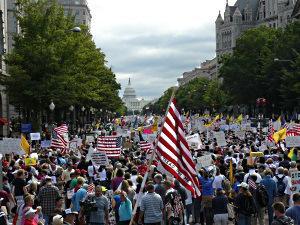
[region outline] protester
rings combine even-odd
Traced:
[[[294,224],[296,225],[300,225],[300,193],[295,193],[292,198],[293,200],[294,206],[291,207],[287,209],[285,215],[293,219],[294,220]]]
[[[216,197],[213,198],[212,202],[212,206],[214,217],[214,224],[217,225],[227,225],[228,223],[228,209],[227,211],[228,200],[226,196],[225,197],[225,193],[222,188],[218,188],[217,190]]]
[[[272,205],[272,206],[274,210],[275,217],[273,221],[272,220],[272,225],[293,225],[294,223],[294,221],[289,217],[285,215],[285,207],[283,203],[281,202],[277,202]]]

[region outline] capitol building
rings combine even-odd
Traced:
[[[130,77],[128,83],[128,84],[124,91],[124,92],[122,100],[127,108],[128,112],[132,112],[137,111],[141,112],[144,106],[148,104],[150,102],[143,99],[139,99],[136,97],[136,93],[134,88],[131,86],[131,82]]]

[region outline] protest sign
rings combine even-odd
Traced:
[[[91,155],[91,160],[94,165],[100,166],[105,165],[103,166],[108,165],[108,160],[107,156],[105,152],[100,152],[96,151],[98,152],[93,152]]]
[[[299,193],[300,191],[300,171],[294,171],[296,172],[291,172],[291,186],[292,184],[291,189],[292,193]]]
[[[86,142],[88,143],[92,143],[96,140],[95,139],[94,135],[86,135]]]
[[[45,140],[41,141],[41,148],[49,148],[51,145],[51,140]]]
[[[277,131],[281,129],[281,121],[275,121],[273,124],[274,130]]]
[[[69,144],[69,149],[73,149],[71,150],[77,149],[77,140],[73,141],[70,141]]]
[[[28,166],[35,166],[37,164],[37,160],[34,158],[25,158],[25,165]]]
[[[30,133],[30,139],[32,140],[36,140],[34,141],[39,140],[41,139],[41,137],[40,133]]]
[[[30,133],[32,130],[32,124],[21,124],[21,132],[24,133]]]
[[[300,147],[300,136],[287,136],[285,140],[286,142],[286,147]]]
[[[227,145],[227,143],[225,137],[225,133],[222,131],[218,131],[220,132],[214,132],[214,137],[216,138],[218,146],[222,147]]]
[[[13,152],[13,153],[21,155],[24,155],[24,151],[21,148],[20,144],[21,140],[18,138],[3,138],[3,140],[0,140],[0,152],[3,154],[9,154]]]
[[[211,154],[207,154],[209,155],[205,155],[197,158],[197,160],[196,169],[198,170],[204,167],[208,167],[208,166],[212,165],[212,161]]]
[[[245,131],[235,131],[235,136],[241,140],[244,140],[245,138]]]
[[[186,136],[186,140],[190,148],[195,149],[200,149],[202,144],[199,134],[198,133],[190,136]]]

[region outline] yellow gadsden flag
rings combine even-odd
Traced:
[[[241,113],[236,120],[236,122],[241,124],[241,123],[243,120],[243,115]]]
[[[232,159],[230,160],[229,173],[229,179],[232,186],[234,183],[233,167],[232,163]]]
[[[285,139],[286,138],[286,134],[287,130],[288,129],[284,128],[274,133],[273,136],[272,136],[276,144],[280,141]]]
[[[30,155],[30,146],[28,142],[24,136],[22,135],[21,134],[21,139],[20,146],[23,150],[25,153],[25,154]]]

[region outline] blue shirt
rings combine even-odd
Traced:
[[[132,214],[132,204],[131,202],[127,197],[126,200],[120,204],[119,209],[119,220],[122,221],[126,221],[131,220]]]
[[[80,202],[86,197],[87,193],[87,191],[85,189],[81,188],[72,196],[72,210],[78,212],[80,211]]]
[[[286,216],[287,216],[293,219],[294,220],[294,224],[296,225],[300,225],[300,206],[296,205],[296,206],[291,207],[286,210]]]
[[[233,187],[232,187],[235,192],[238,193],[239,191],[239,187],[237,186],[241,183],[238,181],[236,181],[233,185]]]
[[[213,180],[214,179],[209,178],[205,178],[201,176],[200,175],[199,179],[201,183],[202,187],[202,196],[212,196],[214,192],[214,190],[212,186]]]
[[[275,195],[276,197],[277,189],[276,182],[272,179],[270,175],[268,175],[264,177],[260,183],[260,184],[264,185],[267,191],[269,199],[268,205],[272,205],[274,201]]]

